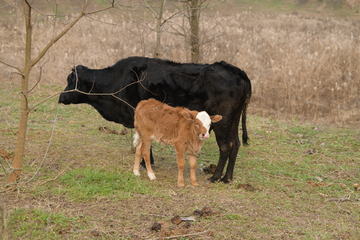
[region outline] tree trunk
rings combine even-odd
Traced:
[[[13,162],[13,172],[8,176],[7,184],[12,184],[16,182],[20,177],[22,167],[24,152],[27,123],[29,113],[28,108],[28,101],[27,97],[28,93],[28,81],[31,68],[31,34],[32,30],[31,21],[31,8],[27,1],[23,0],[24,16],[26,28],[26,38],[25,59],[24,70],[22,71],[21,92],[21,115],[20,120],[17,137],[17,142],[15,152],[15,156]]]
[[[154,58],[159,58],[160,56],[161,37],[161,29],[162,25],[161,21],[162,21],[163,10],[165,6],[166,2],[166,0],[161,0],[161,3],[160,10],[159,14],[157,18],[157,30],[156,28],[157,37],[156,46],[154,54]]]
[[[190,19],[189,17],[190,25],[190,29],[191,33],[190,37],[191,53],[191,58],[193,63],[199,63],[200,61],[199,37],[199,23],[200,17],[199,4],[199,0],[191,0]]]
[[[93,14],[110,9],[115,7],[115,0],[113,0],[111,6],[89,12],[85,12],[88,4],[88,0],[85,0],[83,10],[76,19],[71,22],[64,30],[52,39],[44,48],[37,57],[31,60],[32,32],[31,15],[31,11],[32,7],[28,0],[23,0],[23,7],[25,23],[26,26],[25,53],[24,69],[22,71],[18,68],[5,63],[1,60],[0,62],[17,69],[22,77],[21,86],[21,114],[17,138],[14,161],[13,162],[13,172],[11,172],[7,180],[7,184],[10,185],[15,184],[19,180],[22,168],[26,135],[27,123],[30,110],[29,108],[28,99],[29,90],[28,89],[28,84],[30,72],[32,68],[46,53],[55,42],[56,42],[70,30],[83,16]]]

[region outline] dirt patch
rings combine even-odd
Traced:
[[[256,190],[252,185],[248,184],[238,184],[236,187],[239,189],[243,189],[247,191],[254,192]]]
[[[13,158],[13,153],[11,153],[1,148],[0,149],[0,156],[6,160],[12,160]]]
[[[124,128],[119,132],[115,130],[105,126],[104,127],[100,127],[98,128],[100,132],[111,134],[120,135],[124,135],[128,134],[128,130],[125,128]]]

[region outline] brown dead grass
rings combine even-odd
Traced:
[[[202,62],[207,63],[224,60],[241,68],[247,72],[253,84],[253,94],[250,113],[276,117],[297,118],[334,123],[339,125],[356,124],[360,119],[360,91],[358,81],[360,73],[359,60],[359,51],[360,22],[351,19],[317,16],[313,17],[297,14],[256,13],[245,11],[237,12],[231,11],[229,15],[224,15],[215,8],[203,14],[201,24]],[[53,84],[65,86],[70,67],[79,64],[94,68],[103,68],[113,64],[120,59],[136,55],[151,57],[154,49],[156,36],[152,30],[155,23],[149,15],[145,15],[146,20],[138,15],[127,15],[117,9],[103,14],[91,16],[83,19],[63,38],[53,47],[45,57],[32,71],[31,83],[34,84],[39,75],[39,67],[43,66],[42,84]],[[13,10],[11,17],[5,17],[0,27],[2,45],[0,51],[3,60],[15,66],[21,66],[23,61],[24,26],[20,15]],[[161,57],[178,62],[190,62],[190,57],[187,43],[182,35],[187,36],[188,30],[186,23],[181,17],[170,18],[164,28],[162,40]],[[80,8],[75,8],[72,15],[57,19],[55,30],[49,21],[40,21],[34,27],[33,57],[37,55],[54,34],[60,32],[62,28],[72,20]],[[4,81],[12,70],[3,66],[0,75]],[[166,18],[172,15],[174,11],[166,11],[163,16]],[[13,78],[19,78],[13,74]]]

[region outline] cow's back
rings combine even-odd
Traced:
[[[243,101],[244,91],[251,95],[251,88],[250,81],[244,71],[225,62],[218,62],[210,64],[177,63],[159,59],[136,57],[132,57],[123,60],[119,66],[128,68],[127,79],[123,81],[123,86],[128,86],[125,91],[121,93],[122,99],[128,102],[135,108],[138,101],[153,98],[159,101],[164,102],[174,107],[179,106],[185,107],[191,110],[201,111],[205,110],[211,115],[219,114],[226,115],[233,109],[229,109],[229,105],[233,108]],[[128,85],[140,80],[139,84]]]

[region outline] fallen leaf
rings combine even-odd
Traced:
[[[182,221],[195,221],[195,217],[194,216],[191,216],[187,217],[180,217]]]
[[[318,193],[319,196],[323,198],[325,198],[329,197],[329,195],[322,193]]]
[[[319,177],[316,177],[314,178],[320,182],[323,182],[323,179]]]

